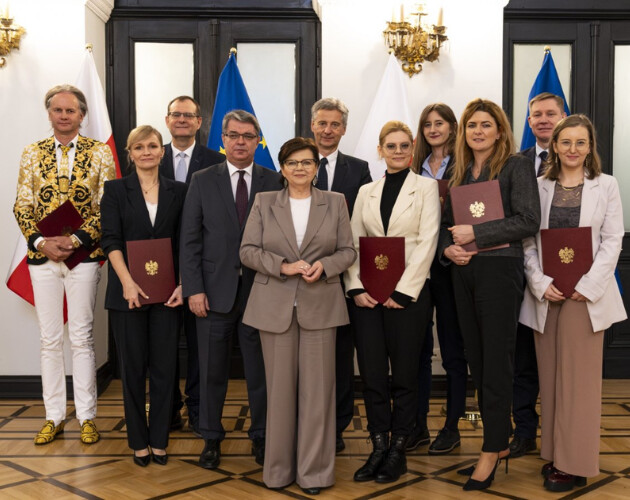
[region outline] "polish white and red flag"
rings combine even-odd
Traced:
[[[108,113],[104,91],[96,67],[90,46],[88,46],[75,86],[81,90],[85,95],[88,107],[88,113],[82,124],[81,135],[92,138],[107,144],[112,152],[116,167],[116,178],[121,177],[121,172]],[[27,252],[27,244],[25,239],[21,234],[16,244],[12,261],[6,279],[6,284],[9,289],[34,306],[34,296],[26,260]]]

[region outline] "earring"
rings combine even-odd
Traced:
[[[312,186],[314,186],[314,188],[317,184],[318,179],[317,175],[315,175],[312,181]]]
[[[588,154],[585,159],[584,164],[584,168],[588,169],[586,170],[590,169],[592,160],[592,153],[588,153]]]
[[[285,188],[288,186],[288,182],[286,178],[286,177],[283,176],[283,184]]]

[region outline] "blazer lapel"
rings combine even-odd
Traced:
[[[297,244],[297,240],[292,217],[288,193],[286,188],[278,192],[274,204],[270,207],[278,224],[285,238],[294,252],[296,257],[299,257],[300,253]]]
[[[57,171],[57,162],[54,137],[51,137],[42,142],[39,148],[40,151],[39,156],[39,166],[43,180],[45,179],[54,186],[55,196],[59,197],[59,185]]]
[[[218,188],[227,211],[232,227],[238,228],[239,226],[234,197],[228,168],[226,161],[216,170]]]
[[[414,200],[414,194],[417,188],[416,182],[415,173],[410,170],[402,186],[392,209],[388,228],[390,229],[395,226],[396,222],[400,217],[412,204]]]
[[[129,202],[138,218],[144,226],[148,229],[152,235],[155,229],[151,223],[146,203],[142,194],[140,183],[136,173],[134,173],[124,178],[125,180]]]
[[[348,164],[346,159],[344,155],[340,152],[338,152],[337,160],[335,170],[331,191],[342,192],[341,188],[344,184],[345,178],[348,172]]]
[[[70,185],[68,195],[68,199],[74,199],[75,191],[78,180],[82,180],[87,176],[92,156],[91,140],[87,139],[83,136],[79,136],[76,143],[74,160],[70,174]]]
[[[374,183],[374,187],[371,190],[369,194],[369,198],[367,202],[370,210],[372,214],[372,218],[376,223],[380,234],[385,236],[385,233],[380,210],[380,204],[382,196],[384,185],[384,179],[380,179]],[[391,227],[391,221],[390,224]]]
[[[549,225],[549,217],[551,205],[553,198],[555,187],[556,181],[545,179],[541,183],[539,191],[541,207],[541,224],[540,229],[548,229]]]
[[[311,189],[311,203],[307,226],[305,233],[304,238],[300,247],[300,251],[306,248],[317,232],[322,224],[328,208],[328,203],[326,198],[322,192],[316,188]]]
[[[599,180],[597,176],[593,179],[588,179],[585,172],[584,184],[583,188],[579,224],[580,227],[584,227],[591,226],[592,218],[598,204],[601,191],[599,188]]]
[[[172,186],[164,176],[160,176],[160,180],[158,196],[158,207],[155,222],[153,226],[154,230],[158,232],[161,226],[167,219],[171,206],[175,199]]]
[[[199,153],[200,148],[199,144],[196,143],[193,150],[187,173],[186,179],[186,183],[189,184],[191,180],[192,174],[196,172],[200,169],[200,151]]]
[[[170,143],[165,146],[165,151],[162,160],[162,174],[171,179],[175,179],[174,175],[173,160],[172,155],[173,157],[172,147]]]

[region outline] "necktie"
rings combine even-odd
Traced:
[[[316,187],[321,190],[328,190],[328,177],[327,170],[326,165],[327,167],[328,161],[325,157],[320,160],[318,172],[318,176],[317,180]]]
[[[244,178],[245,171],[238,171],[239,177],[237,182],[237,186],[235,199],[236,207],[239,223],[242,226],[246,218],[248,202],[248,197],[247,186],[246,182]]]
[[[61,202],[63,203],[67,198],[69,187],[70,176],[69,169],[69,160],[68,153],[72,146],[72,142],[66,146],[62,145],[59,145],[60,150],[61,148],[62,154],[60,164],[58,172],[58,176],[59,188],[61,196]]]
[[[175,174],[175,180],[185,183],[187,174],[186,162],[185,160],[187,155],[183,152],[181,152],[176,155],[180,158],[176,167]]]
[[[545,163],[548,156],[548,152],[546,151],[541,151],[539,155],[541,162],[538,169],[537,174],[538,177],[542,176],[544,173],[546,169],[546,165]]]

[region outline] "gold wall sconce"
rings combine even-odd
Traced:
[[[6,66],[6,60],[4,56],[8,55],[13,49],[19,50],[19,46],[21,37],[26,31],[23,27],[13,24],[13,18],[10,17],[8,3],[2,15],[0,15],[0,68]]]
[[[441,7],[435,24],[429,25],[422,23],[422,17],[427,15],[423,5],[418,5],[415,12],[410,13],[411,22],[404,16],[404,6],[400,5],[400,21],[394,21],[394,13],[391,21],[387,23],[387,28],[383,32],[386,44],[389,49],[402,64],[402,68],[410,77],[422,71],[422,62],[427,61],[432,62],[438,59],[441,46],[448,38],[445,34],[446,28],[443,24],[443,13]]]

